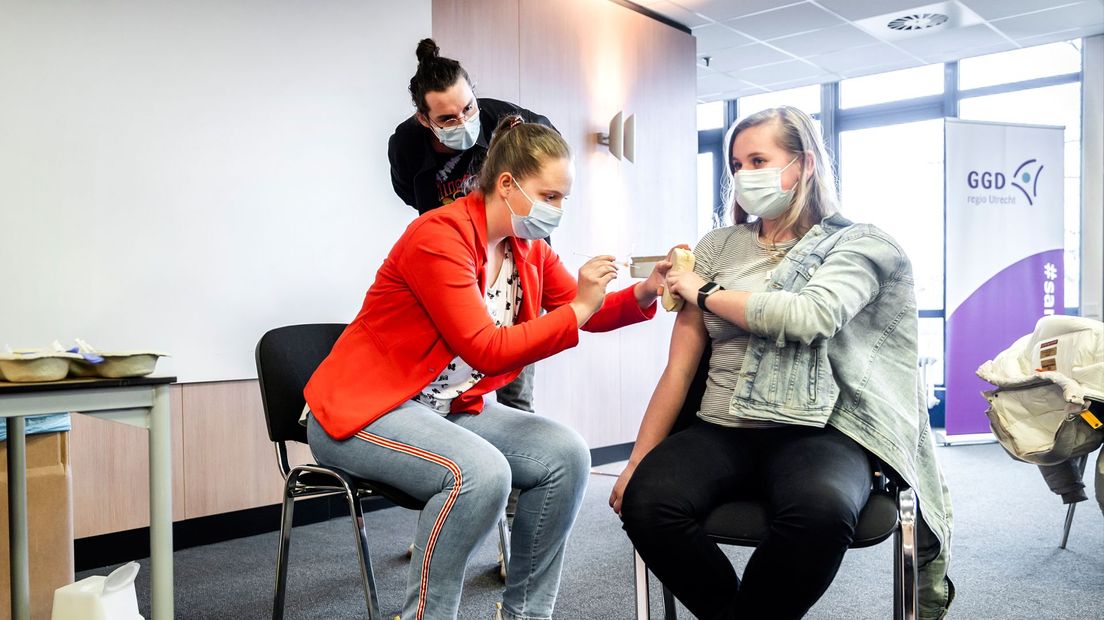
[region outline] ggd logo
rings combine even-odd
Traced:
[[[1044,166],[1040,163],[1032,174],[1031,169],[1037,161],[1036,159],[1029,159],[1018,166],[1012,178],[1012,186],[1020,190],[1028,201],[1029,205],[1033,205],[1033,201],[1037,196],[1037,185],[1040,174]]]
[[[1038,159],[1029,159],[1020,164],[1012,175],[1009,183],[1009,179],[1003,172],[985,171],[970,171],[967,176],[967,184],[971,189],[1002,190],[1009,184],[1017,189],[1022,193],[1031,205],[1037,196],[1037,185],[1039,177],[1044,166],[1040,164],[1035,168]]]

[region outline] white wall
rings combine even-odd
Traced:
[[[1081,246],[1082,282],[1081,300],[1082,315],[1104,321],[1104,34],[1083,39],[1082,130],[1082,171],[1083,189],[1082,202],[1083,208]]]
[[[226,0],[79,2],[0,1],[0,283],[0,345],[38,346],[79,336],[104,349],[147,348],[167,350],[175,356],[157,369],[190,381],[254,377],[253,347],[265,329],[287,323],[351,320],[384,255],[415,212],[393,196],[385,147],[392,129],[412,111],[406,86],[416,66],[416,41],[430,33],[430,0],[391,2],[380,0]]]

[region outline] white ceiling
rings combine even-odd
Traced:
[[[697,40],[699,101],[713,101],[934,63],[1104,33],[1104,0],[957,0],[949,2],[930,0],[810,0],[793,2],[762,0],[633,0],[638,4],[691,28]],[[900,35],[884,26],[893,18],[921,12],[939,12],[952,15],[947,24],[914,34]]]

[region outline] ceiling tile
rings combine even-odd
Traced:
[[[1018,39],[1036,36],[1082,26],[1089,26],[1104,22],[1104,5],[1097,0],[1072,5],[1039,12],[991,21],[993,26],[1010,37]]]
[[[751,82],[741,81],[744,85],[741,91],[744,94],[756,94],[766,92],[768,92],[768,90],[758,85],[752,84]]]
[[[1019,39],[1016,41],[1026,47],[1061,41],[1066,41],[1079,38],[1093,36],[1104,33],[1104,23],[1088,26],[1084,26],[1036,36]]]
[[[984,24],[979,24],[964,28],[942,31],[897,41],[896,45],[905,51],[923,58],[952,51],[999,44],[1008,41]]]
[[[878,43],[877,39],[862,31],[848,24],[843,24],[838,26],[776,39],[769,42],[774,46],[797,56],[805,57],[815,54],[821,54]]]
[[[918,62],[912,60],[905,62],[897,62],[870,64],[865,67],[861,67],[841,72],[841,75],[845,78],[851,78],[892,71],[919,66]]]
[[[773,91],[785,90],[810,85],[836,81],[839,77],[834,74],[821,72],[808,77],[766,84],[763,86]]]
[[[991,20],[1043,10],[1062,5],[1074,3],[1078,0],[969,0],[958,0],[987,20]]]
[[[809,61],[828,71],[841,74],[858,70],[878,64],[917,62],[913,57],[887,44],[879,43],[878,44],[845,50],[809,57]]]
[[[822,29],[844,23],[837,17],[813,4],[803,3],[752,15],[746,17],[725,21],[724,24],[757,39],[767,40],[803,32]]]
[[[674,3],[692,11],[706,16],[713,20],[718,22],[762,11],[774,9],[780,6],[796,3],[776,0],[673,0]]]
[[[762,44],[751,44],[743,46],[721,50],[712,55],[710,67],[718,71],[731,71],[793,59],[790,56]]]
[[[820,5],[848,20],[857,20],[898,11],[902,11],[932,3],[937,0],[819,0]]]
[[[692,33],[697,41],[697,52],[699,56],[708,54],[717,50],[752,43],[750,39],[724,26],[717,24],[711,24],[693,29]]]
[[[767,91],[759,87],[753,85],[749,85],[741,89],[726,91],[719,93],[713,93],[703,97],[699,94],[699,101],[703,103],[713,101],[724,101],[738,98],[750,95],[759,94]]]
[[[697,90],[699,94],[708,94],[741,88],[745,85],[736,78],[723,73],[715,73],[715,74],[697,79]]]
[[[1010,42],[1003,42],[998,44],[969,48],[962,48],[946,49],[927,53],[923,56],[923,60],[928,64],[955,61],[975,56],[980,56],[1015,49],[1015,45]]]
[[[662,0],[647,4],[647,8],[688,27],[692,28],[711,23],[710,20],[669,1]]]
[[[742,79],[760,85],[810,78],[821,73],[821,70],[804,62],[795,60],[745,69],[732,73]]]

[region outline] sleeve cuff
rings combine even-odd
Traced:
[[[778,291],[774,292],[762,292],[752,293],[748,298],[745,310],[745,317],[750,332],[768,338],[775,338],[777,346],[784,346],[786,341],[785,337],[784,322],[780,315],[782,311],[777,302],[781,302],[788,293]]]

